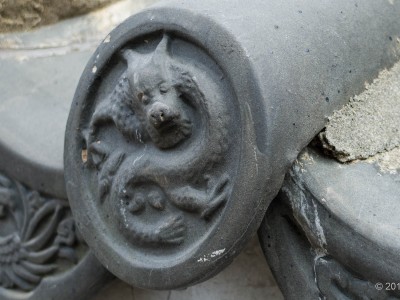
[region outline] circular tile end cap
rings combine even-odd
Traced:
[[[92,57],[83,73],[74,98],[67,126],[65,148],[65,173],[67,190],[74,216],[82,234],[97,257],[112,273],[134,286],[155,289],[182,288],[202,281],[216,274],[236,256],[257,229],[268,204],[265,177],[268,173],[266,157],[259,151],[257,135],[266,133],[259,96],[249,82],[243,80],[243,74],[251,78],[251,69],[244,53],[231,36],[221,27],[205,17],[185,10],[179,10],[180,18],[176,21],[176,9],[153,9],[131,17],[108,35]],[[232,66],[231,60],[243,62],[240,66]],[[223,46],[229,41],[232,51]],[[252,109],[257,103],[258,111]]]

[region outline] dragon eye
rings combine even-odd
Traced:
[[[150,98],[146,96],[143,96],[142,98],[142,102],[145,106],[146,105],[150,103]]]
[[[137,95],[137,97],[139,100],[140,101],[145,105],[149,104],[150,100],[151,99],[147,96],[143,94],[145,93],[141,92]]]
[[[164,85],[160,85],[159,89],[160,91],[160,93],[164,94],[168,92],[168,87]]]

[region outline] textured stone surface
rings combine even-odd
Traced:
[[[92,51],[109,32],[122,21],[131,15],[157,1],[158,0],[123,0],[107,6],[106,7],[92,12],[83,16],[65,20],[52,25],[53,26],[46,26],[36,30],[8,33],[0,33],[0,41],[1,57],[5,57],[14,58],[18,60],[24,60],[30,58],[41,57],[45,57],[57,55],[63,55],[70,52],[90,49]]]
[[[340,161],[345,162],[357,159],[365,159],[376,154],[391,150],[395,147],[400,145],[400,61],[389,70],[382,71],[377,78],[370,84],[366,84],[366,90],[355,97],[351,98],[350,103],[337,112],[330,118],[325,130],[319,135],[324,148]],[[400,49],[400,38],[394,37],[389,37],[393,42],[398,44]]]
[[[14,31],[19,30],[25,30],[56,22],[62,19],[86,13],[92,10],[103,6],[117,0],[59,0],[55,1],[49,0],[2,0],[0,3],[0,32]]]
[[[374,163],[376,163],[379,167],[381,172],[395,174],[400,170],[400,147],[397,147],[393,149],[392,150],[383,152],[384,153],[379,153],[367,159],[367,162]]]

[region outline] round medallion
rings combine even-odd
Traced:
[[[0,173],[0,299],[35,299],[52,298],[65,299],[85,297],[95,292],[99,286],[111,278],[89,251],[76,229],[67,200],[49,197],[28,188],[17,181],[11,179]],[[86,279],[77,284],[76,279],[82,276]]]
[[[117,276],[135,286],[160,289],[184,287],[209,278],[232,260],[255,230],[267,205],[261,199],[265,189],[256,173],[266,167],[265,159],[257,148],[250,105],[241,103],[227,71],[214,53],[204,46],[204,41],[188,38],[185,33],[167,29],[160,23],[158,28],[139,24],[145,13],[127,21],[110,34],[96,51],[83,74],[75,95],[67,127],[65,150],[65,162],[67,189],[74,215],[85,239],[103,264]],[[239,93],[250,96],[243,88]]]

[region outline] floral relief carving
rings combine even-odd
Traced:
[[[58,272],[60,267],[59,262],[64,260],[72,264],[78,263],[78,256],[76,251],[77,239],[74,222],[69,211],[67,201],[45,197],[36,191],[32,191],[21,184],[0,174],[0,286],[4,288],[28,291],[35,289],[45,276]]]

